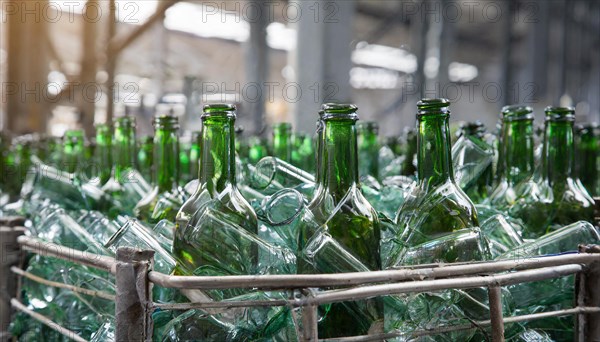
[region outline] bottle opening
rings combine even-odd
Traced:
[[[378,122],[368,121],[366,122],[361,122],[357,124],[357,130],[363,132],[371,132],[375,134],[377,134],[379,129]]]
[[[272,127],[274,131],[290,131],[292,130],[292,126],[291,123],[286,122],[282,122],[280,123],[274,123]]]
[[[233,104],[226,104],[220,103],[218,104],[208,104],[203,107],[203,114],[200,118],[213,117],[218,117],[235,118],[236,116],[235,112],[237,107]]]
[[[337,119],[348,120],[358,120],[358,116],[356,113],[358,109],[357,105],[351,104],[342,104],[328,103],[322,105],[322,113],[321,118],[325,120],[333,120]]]
[[[550,106],[545,108],[545,117],[546,121],[574,121],[575,117],[575,109],[572,107],[552,107]]]
[[[420,100],[417,104],[418,111],[417,116],[430,115],[449,115],[450,113],[449,107],[450,103],[449,99],[442,98],[434,99],[427,98]]]
[[[168,129],[178,129],[179,127],[178,117],[171,115],[156,115],[153,122],[155,128]]]
[[[522,105],[510,105],[502,107],[502,116],[503,120],[509,121],[520,120],[534,120],[533,110],[531,107]]]
[[[128,116],[122,116],[124,117],[120,117],[115,120],[115,127],[122,127],[124,128],[135,127],[135,118]]]

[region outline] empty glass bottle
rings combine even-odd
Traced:
[[[581,220],[593,221],[594,201],[582,185],[580,181],[576,176],[574,170],[574,135],[573,128],[575,117],[575,109],[570,107],[546,107],[545,112],[545,122],[544,143],[542,161],[542,178],[553,191],[553,208],[555,212],[551,224],[562,226]]]
[[[198,177],[199,173],[199,163],[201,151],[200,150],[202,136],[200,131],[193,131],[191,137],[191,145],[189,154],[190,166],[190,176],[194,179]]]
[[[84,160],[84,149],[85,145],[84,138],[84,134],[82,130],[69,130],[65,132],[63,140],[62,169],[70,173],[75,173],[76,171],[80,171]]]
[[[307,172],[314,174],[315,170],[315,154],[313,140],[312,136],[307,134],[299,133],[294,135],[293,139],[294,143],[294,148],[292,152],[292,164]]]
[[[177,117],[169,115],[161,115],[154,118],[155,134],[154,139],[153,156],[152,183],[154,187],[150,193],[138,203],[135,209],[136,216],[141,220],[152,223],[156,223],[163,219],[174,220],[177,213],[184,200],[184,195],[183,191],[179,186],[179,147],[180,147],[178,135],[179,125]]]
[[[97,185],[100,187],[107,183],[111,176],[112,162],[112,136],[111,127],[106,124],[96,124],[96,146],[94,158],[94,164],[95,175],[97,178]]]
[[[409,128],[405,130],[403,138],[404,142],[404,152],[403,154],[404,158],[401,169],[401,175],[410,176],[414,176],[417,171],[416,167],[413,161],[415,159],[417,152],[417,133],[414,128]]]
[[[370,175],[378,179],[379,175],[379,164],[378,162],[379,152],[378,133],[379,127],[376,122],[361,122],[357,124],[358,140],[359,168],[359,174],[361,177]]]
[[[190,158],[191,142],[185,139],[181,139],[179,142],[178,152],[179,154],[178,166],[179,164],[179,177],[180,185],[184,185],[196,177],[197,175],[192,176],[191,171],[191,162]]]
[[[358,156],[355,124],[358,118],[356,105],[326,104],[322,108],[323,112],[321,118],[324,124],[323,130],[318,132],[321,138],[318,148],[319,156],[317,178],[318,183],[314,197],[308,207],[316,223],[328,232],[330,236],[359,261],[373,271],[381,268],[379,251],[380,223],[375,211],[361,193],[358,176]],[[332,304],[326,317],[319,325],[319,336],[325,338],[365,334],[382,317],[383,307],[379,300],[367,300],[351,304],[345,303]],[[308,241],[316,232],[303,226],[300,233],[299,248],[304,249]],[[298,267],[299,273],[308,273],[318,271],[318,266],[299,262]]]
[[[254,165],[269,154],[268,152],[267,143],[265,139],[258,137],[250,137],[249,140],[249,153],[248,162],[253,165]]]
[[[291,132],[292,128],[290,123],[282,122],[284,123],[273,124],[273,156],[287,162],[291,162],[292,144],[292,139]]]
[[[591,123],[579,127],[577,131],[577,163],[578,176],[588,192],[593,196],[600,196],[600,126],[596,123]]]
[[[111,219],[120,213],[133,214],[133,209],[142,198],[151,190],[150,186],[135,168],[136,150],[135,127],[135,119],[132,117],[125,117],[117,118],[114,123],[114,132],[112,141],[113,149],[113,157],[114,167],[111,179],[101,188],[112,197],[116,204],[110,210]]]
[[[418,177],[418,182],[398,212],[396,219],[399,234],[396,249],[387,266],[400,266],[407,262],[418,264],[418,260],[404,260],[412,255],[407,251],[417,249],[421,246],[427,250],[426,243],[432,244],[437,239],[442,239],[446,235],[462,230],[470,230],[476,234],[481,241],[478,246],[485,248],[485,244],[483,236],[477,228],[479,224],[475,207],[469,198],[455,183],[450,148],[449,115],[450,117],[449,103],[448,99],[423,99],[417,104],[418,110],[417,117],[418,133],[417,137]],[[437,262],[471,261],[456,258],[456,254],[438,255]],[[469,255],[480,255],[487,256],[487,251],[483,250]]]
[[[152,167],[154,163],[153,160],[153,154],[154,140],[152,136],[147,136],[140,139],[138,151],[136,156],[137,158],[136,162],[141,174],[146,181],[150,182],[152,179]]]
[[[200,236],[196,229],[203,214],[208,210],[218,213],[230,221],[252,233],[257,234],[258,226],[256,214],[237,188],[236,174],[234,125],[236,117],[234,105],[226,104],[213,104],[204,106],[204,113],[201,118],[203,124],[200,163],[199,184],[197,190],[183,205],[176,216],[176,227],[174,239],[173,251],[178,263],[178,272],[184,274],[193,272],[197,268],[211,262],[203,259],[197,248],[203,241],[194,241],[194,236]]]

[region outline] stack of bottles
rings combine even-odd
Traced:
[[[594,196],[600,196],[600,136],[597,124],[574,128],[575,110],[567,107],[547,107],[541,140],[536,138],[533,110],[526,106],[503,107],[498,133],[488,133],[479,121],[462,125],[454,135],[450,130],[450,102],[444,99],[422,99],[417,105],[417,128],[406,129],[401,136],[379,140],[377,122],[360,122],[356,105],[324,104],[316,117],[316,134],[293,133],[290,123],[272,125],[273,138],[241,136],[243,130],[235,126],[236,107],[228,104],[206,105],[201,116],[202,130],[180,141],[178,117],[159,113],[154,120],[155,135],[137,140],[135,119],[127,116],[96,126],[96,136],[87,141],[81,130],[67,131],[62,139],[41,136],[1,137],[0,144],[3,170],[0,185],[0,215],[21,215],[29,218],[29,234],[37,238],[97,254],[114,256],[118,247],[125,246],[155,250],[155,271],[177,275],[260,275],[338,273],[392,269],[421,264],[528,258],[574,251],[580,243],[600,244],[599,230],[594,226]],[[332,338],[390,332],[406,333],[397,340],[408,340],[412,331],[489,319],[486,288],[396,295],[319,307],[319,338]],[[154,311],[154,339],[162,341],[212,340],[217,341],[298,340],[298,312],[288,306],[214,310]],[[93,341],[114,340],[114,300],[46,287],[24,279],[22,300],[31,309]],[[521,315],[571,307],[574,290],[571,276],[549,281],[520,284],[503,288],[504,315]],[[114,277],[104,272],[36,254],[29,260],[27,271],[50,280],[114,294]],[[179,291],[154,287],[154,302],[225,301],[288,299],[291,293],[242,290]],[[506,338],[511,341],[546,341],[571,339],[574,322],[569,316],[506,324]],[[19,340],[44,336],[51,340],[60,340],[58,333],[18,313],[10,329]],[[488,327],[431,336],[432,340],[480,341],[489,337]]]

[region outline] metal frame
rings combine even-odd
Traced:
[[[210,309],[239,307],[282,306],[302,309],[302,329],[300,338],[304,341],[318,341],[317,307],[323,304],[363,299],[386,295],[416,292],[487,287],[490,307],[490,319],[469,324],[442,326],[426,330],[412,332],[412,337],[491,326],[492,341],[504,341],[504,324],[557,316],[576,315],[576,341],[600,341],[600,246],[581,246],[578,253],[518,260],[456,264],[425,265],[394,270],[337,274],[303,275],[240,276],[204,277],[172,276],[152,271],[154,251],[142,251],[131,248],[120,248],[115,259],[91,254],[25,236],[23,227],[1,227],[0,236],[4,249],[20,257],[2,258],[0,277],[3,289],[8,289],[12,297],[16,297],[16,287],[6,287],[6,283],[16,284],[22,276],[43,284],[110,299],[114,296],[106,293],[94,292],[69,285],[52,282],[28,273],[17,265],[23,250],[39,254],[58,258],[108,271],[116,276],[116,340],[151,340],[153,325],[151,314],[156,308],[167,310],[186,310],[194,308]],[[576,295],[574,308],[512,317],[503,317],[500,286],[562,277],[576,274]],[[266,301],[220,302],[208,301],[184,303],[162,304],[152,302],[151,289],[153,285],[186,290],[249,288],[265,290],[302,290],[300,298]],[[9,298],[5,296],[0,303],[0,309],[8,306],[25,313],[76,341],[83,341],[79,336],[45,317],[29,310],[16,298]],[[392,333],[342,338],[335,341],[370,341],[401,336],[401,333]],[[331,288],[316,295],[306,290],[314,287]],[[6,322],[9,317],[6,310],[0,312],[0,322]]]

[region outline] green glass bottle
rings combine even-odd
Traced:
[[[502,121],[500,143],[501,150],[499,152],[498,172],[499,176],[498,185],[489,198],[488,203],[494,207],[501,210],[505,210],[516,202],[517,198],[523,194],[516,193],[515,187],[520,183],[533,178],[535,167],[534,153],[535,145],[534,138],[533,111],[531,107],[518,105],[505,106],[502,110]]]
[[[189,154],[190,166],[190,175],[196,179],[199,175],[199,164],[201,152],[200,148],[201,144],[202,138],[201,132],[197,131],[193,131],[191,137],[191,145]]]
[[[98,186],[101,187],[110,179],[112,167],[112,132],[111,127],[107,124],[98,124],[95,126],[96,130],[96,147],[94,155],[94,167],[97,179],[98,179]]]
[[[287,162],[291,162],[292,144],[292,139],[291,132],[292,128],[290,123],[282,122],[284,123],[273,124],[273,156]]]
[[[133,215],[133,209],[137,204],[151,189],[150,185],[147,182],[136,169],[136,129],[135,118],[127,116],[117,118],[114,123],[114,131],[112,141],[113,148],[112,153],[114,166],[111,179],[101,188],[112,197],[116,204],[110,209],[109,214],[111,218],[120,213]]]
[[[385,142],[386,145],[391,149],[395,156],[399,156],[402,155],[402,147],[399,136],[388,136],[390,137],[386,137]]]
[[[269,155],[267,145],[266,139],[259,137],[251,137],[249,140],[249,145],[250,147],[248,160],[250,164],[255,165],[263,158]]]
[[[136,157],[137,166],[139,169],[141,174],[147,182],[151,182],[152,178],[153,154],[154,140],[152,136],[147,136],[140,139],[138,151]]]
[[[191,146],[191,141],[180,141],[178,150],[179,155],[179,159],[178,163],[179,167],[179,176],[180,184],[184,185],[198,175],[192,175],[191,170],[190,152]],[[156,163],[156,159],[154,162]]]
[[[154,137],[152,178],[153,190],[139,202],[134,210],[138,218],[144,221],[152,223],[157,223],[163,219],[174,221],[176,215],[184,200],[183,190],[179,186],[179,166],[180,158],[179,149],[180,147],[178,133],[179,127],[178,118],[170,115],[160,115],[155,117],[154,121],[155,133]]]
[[[577,131],[578,140],[577,141],[577,173],[583,185],[590,194],[595,197],[600,195],[600,126],[596,123],[589,123],[579,127]]]
[[[379,152],[378,133],[379,127],[376,122],[360,122],[357,124],[358,140],[358,151],[360,163],[359,164],[359,173],[361,177],[370,175],[378,179],[379,175]]]
[[[299,133],[294,136],[294,143],[295,147],[292,153],[292,159],[296,166],[300,168],[305,171],[309,172],[314,175],[315,171],[315,163],[316,159],[314,145],[314,141],[313,137],[308,134],[303,133]]]
[[[488,256],[485,242],[483,236],[477,228],[479,224],[475,207],[469,198],[455,183],[451,157],[449,121],[450,112],[449,108],[450,102],[446,99],[424,99],[418,102],[417,122],[418,130],[417,140],[418,178],[417,184],[398,212],[396,218],[398,232],[397,243],[391,257],[386,266],[399,266],[409,263],[416,263],[412,258],[410,251],[427,250],[429,245],[438,245],[434,240],[441,240],[440,245],[453,245],[444,238],[456,232],[467,230],[469,234],[475,237],[475,245],[479,247],[476,254],[473,250],[472,259],[466,260],[449,250],[444,255],[436,255],[436,259],[429,262],[443,262],[470,261],[474,259],[484,259]]]
[[[64,135],[63,142],[62,167],[63,170],[70,173],[74,173],[81,169],[84,159],[85,147],[84,134],[82,130],[67,130]]]
[[[414,128],[409,128],[405,130],[403,137],[404,143],[404,150],[403,154],[404,158],[401,169],[401,175],[408,176],[415,176],[417,169],[414,163],[414,160],[417,153],[417,133]]]
[[[375,211],[361,192],[359,183],[357,138],[355,125],[358,118],[356,106],[343,104],[323,104],[322,111],[323,130],[317,133],[322,137],[318,147],[319,156],[316,189],[314,197],[308,207],[317,226],[323,227],[330,236],[353,256],[373,271],[381,269],[379,250],[380,222]],[[378,299],[349,304],[345,303],[332,304],[326,316],[319,324],[319,336],[323,338],[332,338],[367,334],[374,324],[383,317],[383,305]],[[307,242],[316,231],[303,227],[300,232],[299,245],[300,250],[306,247]],[[315,271],[313,266],[299,262],[298,273],[310,273]]]
[[[177,261],[177,274],[189,274],[198,268],[211,262],[206,260],[197,252],[204,241],[195,241],[193,236],[199,236],[195,231],[205,211],[209,210],[217,213],[229,221],[252,233],[257,234],[258,224],[255,212],[241,194],[237,187],[236,177],[235,140],[234,126],[236,117],[234,104],[212,104],[204,106],[204,112],[201,118],[203,124],[200,163],[199,184],[197,190],[183,205],[177,214],[173,251]]]
[[[594,201],[589,194],[581,184],[574,171],[574,162],[575,152],[573,127],[575,118],[575,109],[570,107],[546,107],[545,112],[545,126],[542,162],[542,178],[553,191],[553,208],[555,212],[552,222],[554,226],[563,226],[581,220],[593,221],[594,209]]]

